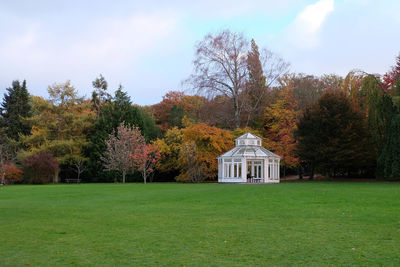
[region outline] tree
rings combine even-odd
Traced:
[[[210,34],[206,35],[203,40],[198,43],[196,47],[196,53],[194,63],[194,72],[188,80],[193,86],[198,93],[205,93],[209,96],[224,95],[231,99],[234,112],[234,125],[237,129],[240,125],[240,121],[242,106],[240,99],[247,77],[247,59],[248,43],[242,34],[234,33],[228,30],[226,30],[214,35]]]
[[[104,77],[103,77],[101,73],[100,76],[93,81],[92,84],[95,90],[92,93],[92,100],[91,100],[93,107],[96,111],[97,117],[99,116],[101,111],[101,107],[108,101],[110,101],[111,97],[111,95],[107,92],[108,86],[108,84]]]
[[[360,172],[370,170],[370,166],[373,166],[375,159],[371,152],[370,146],[371,144],[363,114],[358,110],[354,109],[349,100],[343,92],[335,91],[327,91],[316,103],[306,108],[297,124],[297,128],[295,131],[295,138],[297,142],[296,148],[296,152],[300,159],[308,164],[311,169],[311,174],[310,178],[313,178],[314,168],[317,168],[328,176],[337,174],[348,175],[351,171]]]
[[[170,124],[171,120],[171,112],[173,111],[173,107],[175,106],[177,107],[181,107],[181,103],[184,96],[184,92],[174,91],[170,91],[163,96],[163,100],[159,103],[152,106],[153,113],[155,117],[157,125],[159,125],[162,131],[165,131],[172,126]]]
[[[293,133],[296,128],[297,117],[298,115],[297,101],[293,96],[288,88],[280,92],[280,98],[273,104],[265,109],[265,132],[266,136],[265,141],[267,146],[275,153],[281,156],[284,169],[284,177],[285,175],[285,169],[295,167],[298,163],[298,159],[295,153],[296,142],[294,138]]]
[[[27,90],[26,83],[25,79],[21,84],[18,80],[12,82],[12,87],[6,89],[7,93],[4,96],[3,101],[1,105],[0,112],[0,127],[5,127],[6,129],[5,134],[11,139],[15,140],[19,140],[19,134],[26,135],[30,133],[31,127],[24,119],[31,116],[30,96]]]
[[[384,89],[385,89],[390,93],[392,93],[392,95],[399,95],[398,89],[399,91],[400,89],[400,88],[397,87],[397,83],[400,77],[400,53],[396,58],[396,65],[391,67],[391,68],[383,77],[383,84],[382,82]],[[394,91],[396,92],[391,92]]]
[[[145,145],[145,140],[140,131],[137,127],[126,127],[123,121],[116,130],[118,131],[113,131],[109,136],[108,140],[105,141],[106,149],[101,159],[103,162],[105,169],[109,171],[114,170],[120,171],[122,174],[122,180],[125,184],[125,179],[127,172],[134,170],[134,162],[131,156],[133,151],[135,151]],[[116,182],[116,177],[114,181]]]
[[[263,119],[263,112],[268,102],[267,98],[272,86],[276,83],[280,77],[287,73],[289,64],[272,52],[266,49],[263,49],[261,55],[257,45],[253,38],[251,41],[251,48],[247,55],[248,78],[244,93],[245,103],[245,107],[247,114],[246,126],[250,126],[254,128],[262,129]]]
[[[187,176],[188,178],[189,176],[190,181],[194,183],[198,183],[204,180],[205,178],[203,174],[203,168],[204,162],[202,162],[199,156],[197,149],[196,143],[194,141],[191,141],[184,143],[181,149],[180,154],[179,160],[182,168]]]
[[[53,173],[57,173],[57,168],[58,170],[59,165],[55,158],[49,153],[44,151],[41,151],[28,157],[24,159],[22,163],[24,170],[24,174],[25,182],[30,183],[38,184],[45,183],[49,183],[51,182],[56,183],[57,179]]]
[[[392,180],[400,179],[400,114],[396,114],[392,119],[390,124],[382,151],[378,159],[377,167],[378,171],[378,177],[382,177],[387,179]]]
[[[175,179],[178,181],[191,181],[194,176],[191,176],[191,168],[187,168],[187,156],[191,156],[197,163],[189,163],[192,164],[199,164],[194,166],[201,166],[202,180],[217,180],[218,165],[216,157],[227,151],[233,147],[233,137],[230,131],[222,130],[218,128],[209,126],[203,123],[199,123],[197,124],[191,124],[182,130],[182,141],[179,145],[180,147],[178,159],[178,165],[180,169],[180,175]],[[195,143],[195,149],[191,149],[193,148],[191,141]],[[189,144],[190,146],[184,148],[185,144]]]
[[[80,182],[80,177],[83,172],[87,170],[86,164],[88,160],[89,159],[81,155],[81,152],[79,152],[72,156],[70,160],[71,164],[74,168],[77,174],[77,178]]]
[[[160,161],[161,155],[158,147],[154,145],[150,144],[145,144],[147,145],[140,146],[135,150],[133,154],[131,154],[131,158],[133,158],[134,165],[136,166],[137,170],[141,172],[144,182],[146,185],[147,179],[150,175],[154,173],[155,169]]]
[[[148,141],[156,139],[160,133],[159,129],[155,124],[154,119],[143,109],[137,106],[132,105],[130,98],[122,89],[121,86],[115,93],[115,94],[111,101],[104,104],[101,108],[101,114],[97,119],[87,136],[88,144],[85,155],[89,158],[88,165],[88,171],[92,179],[105,180],[111,179],[106,173],[103,173],[103,165],[100,158],[106,149],[105,141],[113,131],[115,131],[122,122],[124,122],[126,126],[130,127],[134,125],[138,127],[145,138]]]
[[[56,170],[64,173],[74,165],[73,159],[79,156],[84,158],[83,152],[87,145],[86,137],[89,131],[92,126],[94,114],[90,107],[90,101],[85,101],[80,97],[75,89],[68,80],[66,83],[54,84],[48,88],[49,96],[48,100],[38,97],[32,97],[33,115],[29,120],[32,126],[31,134],[27,135],[21,136],[21,141],[26,149],[19,151],[19,157],[21,160],[40,151],[46,151],[54,156],[60,165]],[[58,183],[58,172],[55,175]]]
[[[161,172],[168,173],[175,173],[179,172],[179,168],[178,159],[180,151],[183,141],[183,134],[182,130],[176,127],[173,127],[166,132],[164,138],[155,140],[154,145],[158,147],[160,152],[162,156],[159,163],[158,168]]]
[[[377,158],[382,148],[383,142],[384,142],[385,134],[388,124],[393,113],[392,108],[393,104],[391,99],[387,95],[382,93],[381,85],[378,78],[373,75],[366,75],[362,81],[360,92],[360,104],[361,108],[365,111],[367,117],[369,129],[372,138],[374,142],[373,149]]]
[[[9,170],[9,169],[13,164],[13,162],[15,158],[15,152],[12,146],[6,137],[3,133],[0,133],[0,172],[1,178],[0,185],[5,185],[8,178]]]
[[[259,106],[263,101],[267,91],[266,84],[266,77],[265,77],[260,59],[260,55],[258,47],[253,38],[251,41],[251,50],[248,52],[247,57],[248,79],[245,92],[247,99],[246,103],[247,115],[247,119],[246,126],[249,125],[250,120],[253,114]]]
[[[173,127],[176,126],[179,128],[182,128],[182,120],[184,116],[184,111],[182,107],[180,106],[174,105],[171,109],[169,117],[169,125]]]

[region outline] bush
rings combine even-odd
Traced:
[[[35,154],[24,159],[22,163],[24,170],[24,181],[27,183],[40,184],[53,182],[55,175],[59,168],[59,164],[53,156],[54,155],[44,151]]]
[[[23,171],[18,169],[13,163],[6,163],[4,167],[5,167],[5,183],[7,184],[11,184],[20,182],[22,177]],[[0,174],[0,181],[3,178],[1,172]]]

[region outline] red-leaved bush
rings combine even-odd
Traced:
[[[42,151],[26,158],[22,163],[24,170],[24,181],[27,183],[40,184],[53,182],[55,174],[59,167],[58,163],[51,153]]]
[[[15,183],[20,182],[22,177],[23,171],[18,169],[13,163],[3,160],[4,164],[5,178],[5,180],[3,180],[3,177],[2,173],[0,171],[0,180],[5,182],[3,183],[7,184],[11,184]]]

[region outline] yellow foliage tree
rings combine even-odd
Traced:
[[[295,155],[294,151],[296,144],[293,134],[293,132],[296,128],[297,114],[297,102],[288,89],[284,89],[280,94],[277,101],[265,110],[265,121],[266,137],[264,140],[266,146],[274,152],[282,157],[282,162],[284,167],[295,167],[298,163],[298,159]]]

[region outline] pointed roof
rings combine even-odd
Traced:
[[[259,137],[249,132],[235,139],[237,145],[232,149],[218,157],[219,158],[242,157],[252,157],[261,158],[272,157],[281,158],[281,157],[268,150],[263,147],[261,143],[262,139]]]
[[[234,157],[274,157],[281,158],[281,157],[268,150],[261,146],[238,146],[221,155],[217,158],[224,158],[229,157],[227,158]]]
[[[235,140],[250,139],[257,139],[261,140],[261,138],[249,132],[248,132],[244,134],[235,139]]]

